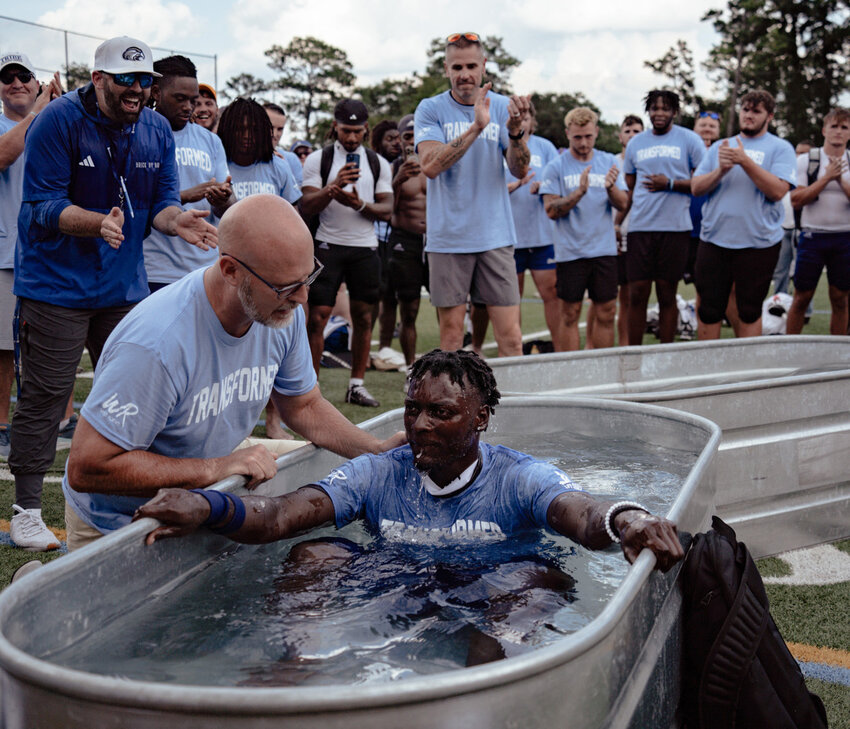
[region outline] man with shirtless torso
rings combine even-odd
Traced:
[[[408,367],[414,362],[417,333],[415,326],[420,304],[421,287],[428,284],[428,271],[424,253],[424,240],[426,228],[426,178],[420,167],[418,156],[414,153],[414,128],[413,115],[407,115],[401,119],[399,126],[403,147],[402,156],[395,161],[393,182],[394,206],[391,221],[391,231],[389,239],[389,277],[399,303],[401,324],[399,334],[400,343]]]

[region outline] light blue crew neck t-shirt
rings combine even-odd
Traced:
[[[509,194],[510,201],[517,238],[516,248],[533,248],[552,245],[555,237],[555,223],[546,215],[541,196],[531,193],[532,185],[541,183],[543,171],[547,164],[558,157],[557,149],[549,140],[532,134],[527,141],[530,153],[529,172],[534,172],[534,176],[528,182]],[[505,160],[505,169],[508,182],[518,181],[507,168],[507,163]]]
[[[547,526],[547,512],[552,501],[561,494],[577,490],[567,475],[552,465],[506,447],[480,443],[481,470],[475,480],[462,491],[446,496],[431,496],[423,486],[420,473],[413,465],[413,454],[409,445],[378,455],[368,454],[360,456],[340,466],[317,484],[326,492],[333,502],[336,524],[339,528],[356,519],[361,519],[385,536],[412,540],[420,536],[458,535],[502,537],[521,530]]]
[[[22,200],[25,153],[23,153],[5,170],[0,173],[0,269],[7,270],[14,269],[15,253],[15,247],[17,239],[17,222]],[[8,118],[4,114],[0,114],[0,135],[4,134],[14,128],[18,123]]]
[[[294,178],[300,191],[303,180],[303,166],[299,157],[292,152],[283,148],[278,147],[275,151],[282,155],[284,159],[289,165]]]
[[[692,131],[674,124],[666,134],[656,135],[651,128],[631,138],[626,148],[623,166],[623,174],[636,174],[636,179],[629,221],[629,232],[688,231],[692,229],[689,194],[676,192],[650,192],[642,185],[649,175],[662,174],[669,179],[688,179],[700,163],[705,153],[705,145],[701,138]]]
[[[98,433],[125,450],[144,450],[175,458],[214,458],[228,455],[253,430],[273,388],[282,394],[295,396],[307,393],[316,386],[302,307],[295,309],[291,325],[275,330],[255,322],[241,338],[225,332],[207,297],[203,283],[204,270],[198,270],[143,300],[120,322],[107,341],[95,372],[92,390],[81,413]],[[69,485],[66,473],[62,491],[79,516],[91,526],[105,533],[129,523],[134,510],[148,499],[76,492]]]
[[[189,123],[182,129],[173,133],[180,191],[185,190],[215,178],[217,182],[224,182],[229,174],[224,149],[218,136],[199,125]],[[143,244],[145,267],[149,282],[172,283],[191,271],[210,265],[218,256],[217,249],[203,250],[186,242],[178,236],[168,236],[153,228]],[[184,209],[211,211],[211,206],[206,199],[183,204]],[[212,214],[205,219],[214,224],[218,221]]]
[[[487,97],[490,101],[490,122],[460,159],[434,179],[427,179],[426,217],[427,231],[425,251],[445,253],[476,253],[517,244],[503,161],[509,142],[506,124],[508,117],[508,97],[488,91]],[[474,119],[474,106],[457,103],[448,91],[420,102],[415,113],[415,142],[417,146],[426,141],[448,143],[460,136],[470,127]]]
[[[555,259],[558,263],[602,256],[617,255],[617,245],[612,213],[612,208],[605,185],[605,178],[612,165],[619,166],[617,156],[594,148],[590,162],[579,161],[568,150],[548,164],[542,175],[540,195],[550,194],[564,197],[574,192],[580,185],[581,174],[587,167],[591,168],[587,193],[581,199],[566,215],[556,220]],[[619,189],[626,189],[624,179],[620,173],[615,184]]]
[[[737,164],[725,174],[716,188],[710,192],[704,205],[700,237],[706,241],[727,249],[768,248],[782,240],[784,213],[782,201],[773,202],[767,199],[741,167]],[[797,163],[794,148],[786,141],[768,132],[757,138],[740,136],[728,140],[729,146],[737,147],[741,138],[747,155],[763,169],[790,184],[792,189],[797,185]],[[707,174],[718,167],[718,150],[722,140],[718,140],[709,149],[694,175]]]
[[[288,163],[275,155],[270,162],[258,162],[248,166],[242,166],[235,164],[231,159],[229,166],[235,196],[240,200],[251,195],[260,194],[270,194],[279,196],[294,205],[302,196],[300,186],[295,179]]]

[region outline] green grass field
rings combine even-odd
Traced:
[[[847,617],[847,606],[850,602],[850,581],[823,587],[792,587],[777,585],[768,585],[773,615],[786,640],[850,652],[850,629]],[[386,411],[401,407],[403,402],[402,388],[404,377],[403,373],[370,371],[366,374],[366,386],[381,403],[381,408],[372,409],[349,405],[343,402],[349,371],[341,369],[323,369],[320,375],[320,385],[324,394],[350,421],[360,422]],[[822,697],[828,708],[830,726],[836,729],[850,729],[850,687],[811,680],[810,688]],[[34,558],[45,562],[61,557],[61,553],[34,554],[0,543],[0,587],[7,586],[14,571],[22,564]],[[59,482],[47,482],[43,494],[43,513],[46,524],[57,529],[64,529],[64,503]],[[434,309],[424,300],[418,322],[419,337],[417,351],[425,352],[438,346],[438,329]],[[534,290],[529,279],[522,308],[523,332],[533,332],[545,329],[541,302],[534,298]],[[814,299],[815,313],[805,330],[805,334],[828,334],[829,320],[826,286],[823,280]],[[14,501],[14,483],[9,479],[0,481],[0,504],[5,505],[0,513],[8,520],[11,516],[11,505]],[[764,574],[780,574],[788,568],[779,560],[773,558],[759,563]],[[91,389],[91,379],[79,378],[75,391],[75,402],[82,403]],[[68,451],[59,451],[48,477],[61,478]],[[687,299],[694,298],[693,286],[680,286],[680,294]],[[645,335],[644,344],[658,343],[652,335]],[[253,431],[258,437],[266,434],[261,424]],[[731,329],[724,328],[723,337],[732,337]],[[82,364],[83,369],[91,370],[87,357]],[[840,546],[850,552],[850,540]],[[492,329],[488,334],[488,341],[492,341]]]

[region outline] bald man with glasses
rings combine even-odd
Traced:
[[[322,270],[313,255],[312,236],[293,206],[275,195],[256,195],[245,198],[226,212],[219,226],[219,258],[213,266],[192,273],[149,297],[132,311],[116,329],[102,355],[90,395],[83,408],[63,480],[69,549],[74,549],[129,522],[135,509],[164,486],[192,489],[208,486],[234,474],[247,477],[249,489],[276,474],[275,457],[262,445],[233,451],[250,434],[270,396],[290,428],[316,444],[346,457],[381,452],[404,442],[400,435],[381,442],[349,422],[320,394],[311,358],[302,306],[307,300],[307,290]]]

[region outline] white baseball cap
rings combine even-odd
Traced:
[[[112,74],[129,73],[150,73],[156,78],[162,75],[153,71],[153,59],[150,47],[143,41],[125,36],[108,39],[96,49],[93,70],[101,71]]]
[[[21,66],[35,75],[36,71],[29,59],[24,53],[12,52],[0,56],[0,71],[11,65],[17,65]]]

